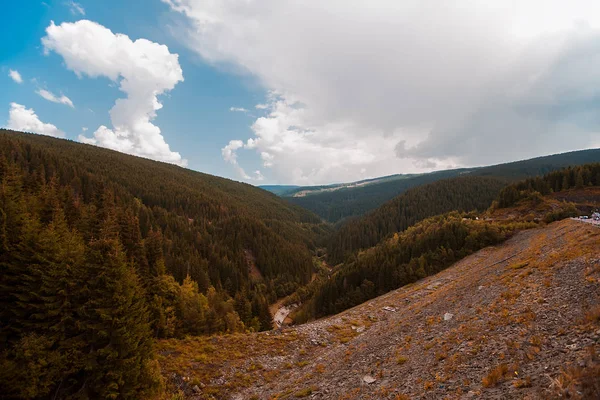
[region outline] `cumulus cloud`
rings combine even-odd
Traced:
[[[239,164],[237,158],[237,150],[245,147],[250,149],[252,145],[252,138],[245,144],[240,140],[231,140],[226,146],[221,149],[222,156],[225,161],[233,165],[238,174],[240,178],[247,180],[253,180],[260,181],[264,180],[264,176],[262,174],[260,170],[256,170],[253,176],[248,175],[245,171]]]
[[[72,0],[70,1],[65,2],[65,4],[69,9],[72,15],[85,15],[85,10],[82,5]]]
[[[13,130],[34,133],[62,138],[65,138],[65,133],[52,124],[42,122],[34,111],[33,109],[28,109],[23,105],[12,102],[10,105],[9,116],[7,128]]]
[[[118,99],[110,112],[112,128],[101,126],[93,133],[93,137],[78,136],[80,141],[105,147],[127,153],[184,166],[188,165],[178,152],[172,152],[162,135],[160,128],[152,123],[157,111],[163,107],[157,96],[172,90],[178,82],[183,81],[183,75],[178,60],[178,55],[170,53],[167,46],[158,44],[145,39],[132,40],[126,35],[114,33],[100,24],[87,20],[81,20],[74,23],[63,23],[57,26],[52,22],[46,30],[47,36],[41,39],[46,52],[53,51],[62,56],[68,69],[74,71],[78,76],[105,77],[118,84],[120,90],[126,94],[125,98]]]
[[[21,74],[16,70],[14,70],[10,69],[9,72],[8,76],[15,82],[19,84],[21,84],[23,81]]]
[[[57,96],[51,92],[44,89],[39,89],[39,90],[35,92],[40,95],[43,98],[51,102],[68,105],[72,108],[74,108],[73,102],[66,96],[65,95]]]
[[[574,0],[567,5],[559,0],[512,2],[497,0],[489,2],[470,1],[458,3],[444,1],[342,0],[265,1],[227,0],[216,2],[197,0],[163,0],[175,11],[184,15],[188,30],[187,44],[213,65],[228,64],[256,77],[273,95],[255,107],[266,112],[252,124],[254,145],[243,149],[256,151],[274,180],[298,183],[320,183],[393,173],[429,170],[438,166],[486,164],[591,146],[598,141],[597,99],[600,88],[600,3],[590,0]]]

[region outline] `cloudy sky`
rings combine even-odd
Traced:
[[[27,0],[2,6],[0,56],[0,126],[80,141],[255,184],[273,183],[316,184],[355,180],[382,175],[491,164],[578,149],[600,147],[600,2],[588,0],[457,1],[389,0],[168,0],[42,1]]]

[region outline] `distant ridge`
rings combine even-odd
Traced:
[[[405,175],[392,175],[388,177],[374,178],[370,184],[350,187],[339,187],[339,189],[327,191],[318,191],[312,190],[320,187],[310,187],[310,193],[302,197],[295,197],[294,194],[306,189],[301,187],[283,195],[291,202],[314,212],[329,222],[337,223],[347,218],[363,215],[411,188],[443,179],[466,175],[473,176],[484,176],[504,179],[510,182],[545,174],[572,165],[578,165],[595,162],[600,162],[600,149],[589,149],[538,157],[530,159],[489,166],[438,171],[415,176]]]

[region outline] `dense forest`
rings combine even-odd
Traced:
[[[355,219],[348,222],[332,235],[327,247],[330,262],[335,264],[340,263],[361,249],[370,248],[393,233],[402,231],[423,219],[452,211],[460,211],[485,210],[496,197],[502,188],[506,185],[506,181],[494,178],[478,177],[459,177],[439,181],[414,188],[390,201],[364,217]]]
[[[143,398],[161,385],[152,350],[152,338],[265,329],[272,328],[268,304],[309,281],[313,270],[311,250],[318,235],[328,231],[316,216],[288,203],[265,191],[247,185],[100,148],[42,136],[0,130],[0,350],[0,392],[7,398]]]
[[[555,168],[557,164],[599,156],[597,151],[572,153],[526,164],[508,164],[497,170],[477,169],[462,177],[455,170],[387,182],[398,186],[417,178],[401,190],[406,192],[364,217],[349,222],[336,233],[317,215],[260,188],[113,151],[50,137],[0,130],[0,397],[22,399],[127,399],[150,398],[161,391],[163,383],[153,348],[154,339],[207,334],[232,333],[272,329],[268,305],[287,295],[305,301],[298,319],[307,319],[340,311],[405,284],[437,272],[482,247],[501,241],[523,225],[487,223],[457,211],[484,210],[496,196],[498,207],[508,207],[523,198],[600,184],[600,164],[574,167],[505,187],[514,177]],[[330,269],[314,256],[325,257],[322,247],[326,245],[330,261],[345,262],[330,278]],[[374,183],[368,187],[376,197],[382,194]],[[350,209],[368,196],[346,204]],[[551,218],[555,219],[574,212],[567,210]]]
[[[312,211],[328,221],[335,223],[354,216],[360,216],[379,207],[388,201],[411,188],[444,179],[460,176],[480,176],[502,178],[513,182],[530,177],[542,175],[562,168],[600,161],[600,149],[593,149],[564,153],[486,167],[440,171],[400,180],[393,180],[364,186],[314,194],[304,197],[287,197],[291,202]]]
[[[589,186],[600,186],[600,163],[593,163],[584,165],[571,167],[550,173],[542,177],[531,178],[506,187],[501,192],[498,201],[499,208],[511,207],[520,200],[537,193],[543,195],[547,195],[551,193],[563,191],[574,188],[579,189]]]
[[[527,198],[531,207],[544,201],[543,195],[600,185],[600,163],[592,163],[551,172],[541,177],[530,178],[500,189],[504,183],[495,179],[476,177],[450,179],[423,186],[409,191],[363,219],[363,223],[350,233],[343,233],[344,228],[335,234],[334,239],[344,234],[351,238],[364,238],[364,243],[377,239],[377,232],[388,232],[379,237],[389,236],[372,247],[357,241],[366,250],[347,254],[342,265],[330,279],[323,279],[311,288],[311,296],[295,316],[296,320],[303,321],[340,312],[384,293],[438,272],[460,259],[484,247],[503,241],[515,231],[537,225],[527,219],[499,220],[495,222],[478,220],[475,213],[460,214],[456,211],[441,215],[437,215],[419,222],[416,216],[425,216],[429,207],[442,213],[447,204],[454,204],[457,210],[469,203],[463,196],[472,198],[474,207],[480,200],[483,206],[490,193],[499,193],[493,202],[488,198],[487,203],[493,206],[489,209],[510,207]],[[578,215],[578,210],[573,203],[564,202],[557,208],[550,209],[544,216],[543,222],[549,223],[561,219]]]
[[[516,229],[525,226],[518,224],[496,224],[475,220],[473,215],[454,213],[436,216],[422,221],[402,232],[363,252],[353,259],[348,261],[332,278],[324,281],[313,297],[298,313],[296,317],[301,320],[337,313],[392,290],[436,273],[462,258],[484,247],[503,241]]]
[[[411,188],[433,182],[442,179],[458,176],[464,170],[443,171],[379,183],[375,183],[360,187],[344,188],[333,191],[312,194],[302,197],[284,197],[290,202],[312,211],[327,221],[334,223],[340,223],[349,218],[362,215],[374,209]]]

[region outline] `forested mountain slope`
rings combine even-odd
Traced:
[[[281,399],[455,399],[597,399],[600,395],[600,258],[597,251],[600,246],[600,229],[578,221],[567,220],[518,233],[506,242],[480,250],[437,274],[400,288],[336,315],[279,331],[196,339],[159,341],[160,362],[170,390],[190,399],[213,396],[226,399],[276,398]]]
[[[1,130],[0,141],[0,393],[17,398],[143,398],[142,393],[156,389],[157,379],[150,340],[154,337],[170,337],[208,333],[271,329],[268,303],[310,281],[313,268],[311,251],[316,237],[326,229],[318,217],[263,190],[247,185],[165,164],[83,144],[48,137]]]
[[[418,216],[426,217],[429,210],[424,204],[431,204],[433,213],[437,205],[440,215],[447,203],[455,206],[457,211],[466,204],[462,197],[484,201],[486,196],[483,183],[490,179],[481,177],[457,178],[439,182],[414,189],[379,210],[352,232],[347,233],[351,239],[362,228],[368,233],[370,229],[385,228],[394,235],[387,234],[373,247],[365,245],[360,248],[369,248],[356,254],[358,249],[345,258],[345,262],[331,278],[323,281],[303,310],[302,320],[336,313],[376,296],[435,273],[457,260],[485,246],[500,242],[517,230],[527,227],[535,222],[548,223],[569,217],[577,216],[580,212],[589,211],[589,202],[586,196],[596,197],[597,190],[600,186],[600,162],[554,171],[544,176],[525,180],[507,187],[501,191],[496,202],[486,199],[492,206],[478,217],[454,212],[429,218],[414,224]],[[581,205],[557,200],[555,196],[542,197],[553,193],[571,194],[562,198],[578,199]],[[493,188],[493,180],[487,183]],[[502,211],[507,207],[512,207],[507,211]],[[368,234],[364,240],[369,241]]]
[[[328,244],[328,251],[329,261],[334,264],[342,262],[347,258],[361,249],[372,247],[391,234],[402,231],[425,218],[453,211],[460,211],[485,210],[498,195],[500,191],[506,184],[506,180],[484,177],[472,177],[468,176],[442,180],[411,189],[368,214],[362,217],[354,219],[342,225],[338,231],[333,234]]]
[[[284,197],[290,202],[312,211],[328,221],[334,223],[340,222],[349,217],[362,215],[378,207],[387,201],[411,188],[433,182],[442,179],[458,176],[464,170],[451,170],[431,173],[408,178],[373,184],[367,186],[344,188],[338,190],[313,194],[302,197]]]
[[[592,149],[559,154],[485,167],[439,171],[406,179],[376,183],[366,186],[340,189],[335,191],[313,194],[303,197],[291,197],[287,199],[292,202],[314,212],[330,222],[337,222],[349,217],[362,215],[382,205],[410,188],[448,178],[467,175],[472,176],[483,176],[501,178],[513,181],[545,174],[561,168],[600,161],[600,149]]]

